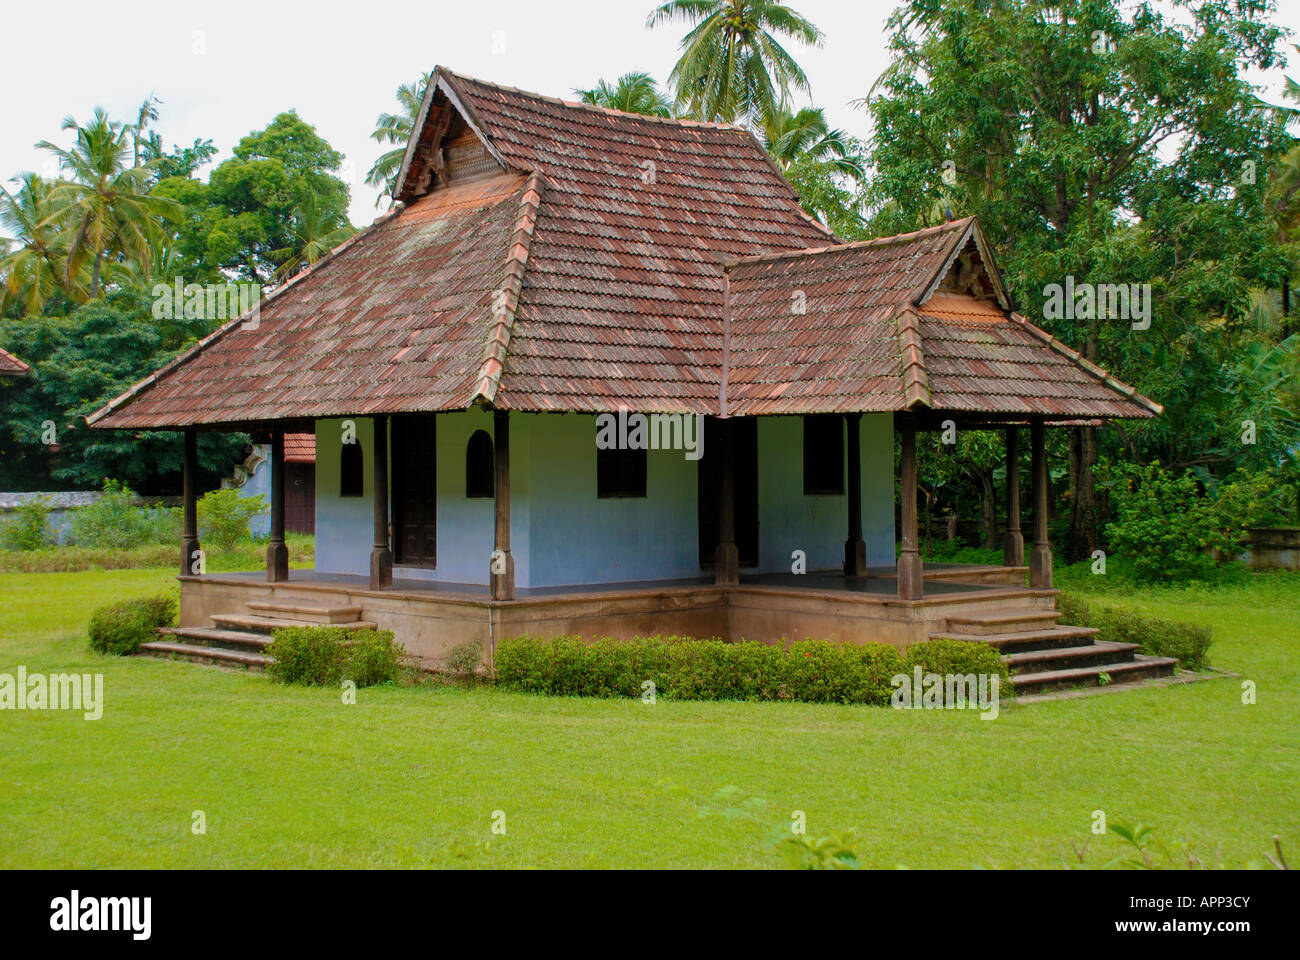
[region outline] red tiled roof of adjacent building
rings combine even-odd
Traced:
[[[147,429],[260,423],[317,417],[463,409],[478,403],[509,410],[594,412],[617,409],[738,415],[933,408],[1068,417],[1147,416],[1160,409],[1011,313],[986,241],[970,219],[895,238],[844,245],[800,209],[795,193],[751,133],[737,126],[651,118],[548,98],[438,70],[425,98],[394,194],[406,207],[379,221],[262,301],[257,328],[235,321],[89,418],[94,426]],[[806,302],[804,313],[789,310],[796,289]]]
[[[284,458],[286,463],[314,464],[316,459],[316,439],[313,433],[286,433],[284,437]]]
[[[0,347],[0,376],[19,376],[27,373],[30,369],[28,365]]]

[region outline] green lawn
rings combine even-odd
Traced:
[[[1258,683],[1258,704],[1242,705],[1240,680],[1229,679],[1008,708],[993,722],[975,712],[902,711],[789,703],[685,703],[532,698],[485,689],[391,688],[361,690],[356,705],[343,705],[337,691],[277,687],[264,677],[154,659],[101,657],[88,651],[83,627],[95,604],[175,587],[170,569],[0,575],[0,671],[103,672],[106,704],[98,722],[67,712],[0,712],[0,867],[326,867],[331,866],[776,867],[770,839],[796,809],[806,812],[809,834],[853,829],[866,862],[877,867],[1059,866],[1073,841],[1088,837],[1092,811],[1153,824],[1166,840],[1188,839],[1212,860],[1216,846],[1229,866],[1260,858],[1279,833],[1293,861],[1300,859],[1300,576],[1269,575],[1244,586],[1152,590],[1126,600],[1153,614],[1205,622],[1216,630],[1211,662]],[[1121,852],[1114,838],[1091,844],[1090,864]],[[493,811],[505,812],[505,835],[491,833]],[[197,809],[206,816],[206,835],[190,832]]]

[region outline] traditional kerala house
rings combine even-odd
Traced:
[[[437,69],[400,169],[393,210],[263,301],[257,322],[232,322],[89,418],[96,428],[185,431],[187,455],[180,636],[172,652],[234,645],[288,621],[358,622],[386,627],[431,666],[455,643],[481,641],[489,665],[496,640],[510,635],[681,635],[906,643],[940,633],[1080,646],[1115,679],[1165,668],[1092,644],[1087,632],[1057,627],[1047,526],[1048,479],[1043,430],[1062,423],[1152,417],[1161,409],[1015,313],[979,224],[970,218],[901,236],[845,245],[802,211],[792,189],[748,130],[735,126],[632,115],[507,88]],[[1009,528],[1001,567],[924,566],[917,546],[916,433],[946,425],[1006,431]],[[193,486],[196,431],[243,430],[270,436],[273,522],[266,575],[199,574]],[[309,429],[316,435],[316,569],[288,571],[283,540],[285,435]],[[1017,452],[1025,433],[1032,451],[1033,525],[1026,587]],[[901,446],[899,530],[895,528],[895,434]]]
[[[21,376],[29,372],[30,367],[25,363],[6,351],[0,348],[0,377],[14,377]]]

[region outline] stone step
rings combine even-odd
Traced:
[[[1055,626],[1061,614],[1054,610],[1020,609],[1007,608],[967,613],[948,617],[949,630],[956,633],[985,636],[1025,632],[1040,629],[1048,629]]]
[[[273,658],[262,654],[220,648],[216,647],[167,641],[153,641],[141,644],[140,653],[144,655],[175,659],[182,659],[197,663],[264,671]]]
[[[260,652],[271,643],[271,637],[266,634],[207,627],[167,627],[158,629],[160,634],[175,637],[179,641],[197,645],[240,650],[248,652]]]
[[[1130,643],[1099,642],[1084,646],[1072,646],[1022,652],[1002,656],[1003,661],[1014,675],[1078,668],[1096,667],[1131,662],[1139,645]]]
[[[274,630],[284,628],[295,628],[307,626],[335,626],[351,629],[361,629],[374,630],[377,625],[373,622],[359,620],[344,624],[326,624],[297,620],[240,614],[214,614],[210,618],[216,627],[228,630],[269,634]]]
[[[1048,628],[998,634],[961,633],[950,631],[932,635],[936,639],[950,639],[971,642],[982,642],[994,647],[1002,654],[1013,654],[1066,647],[1077,647],[1090,645],[1099,631],[1095,628],[1056,625]]]
[[[1144,680],[1175,675],[1177,660],[1173,658],[1148,656],[1137,654],[1132,661],[1088,667],[1032,672],[1012,676],[1012,682],[1017,695],[1026,695],[1058,689],[1082,686],[1092,687],[1101,685],[1098,681],[1100,674],[1105,673],[1110,679],[1110,685],[1137,683]]]
[[[330,625],[344,625],[354,623],[360,619],[362,608],[354,605],[334,606],[315,604],[304,601],[249,601],[244,605],[256,615]]]

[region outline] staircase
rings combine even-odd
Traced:
[[[185,660],[237,669],[264,670],[272,658],[264,652],[271,641],[271,631],[282,628],[309,626],[338,626],[353,629],[376,629],[375,622],[360,620],[361,608],[357,606],[330,606],[302,601],[250,601],[245,604],[247,614],[216,614],[210,618],[212,625],[204,627],[166,627],[158,631],[162,639],[141,644],[141,655]]]
[[[940,638],[988,643],[998,649],[1010,671],[1017,696],[1027,695],[1080,686],[1099,686],[1099,676],[1104,673],[1112,684],[1136,683],[1151,678],[1173,676],[1177,666],[1177,659],[1137,654],[1137,644],[1097,641],[1095,628],[1059,625],[1057,611],[1020,609],[996,609],[948,617],[948,630],[931,635],[933,640]]]

